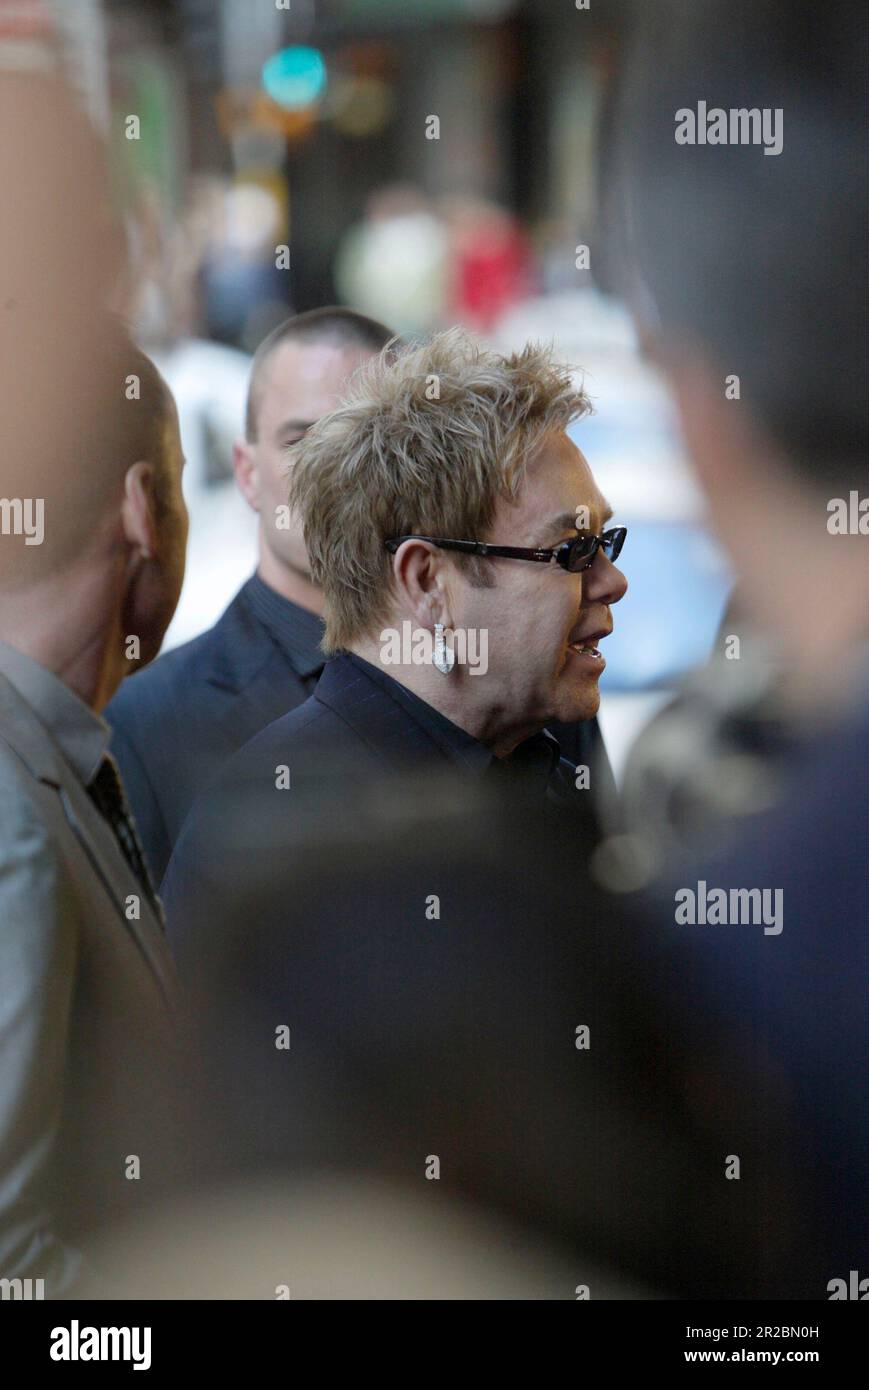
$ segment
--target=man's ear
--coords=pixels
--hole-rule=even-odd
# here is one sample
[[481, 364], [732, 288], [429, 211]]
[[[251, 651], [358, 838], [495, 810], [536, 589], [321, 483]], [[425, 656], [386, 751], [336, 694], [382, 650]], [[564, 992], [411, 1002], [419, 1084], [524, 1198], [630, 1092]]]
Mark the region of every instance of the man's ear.
[[430, 544], [417, 540], [407, 540], [399, 547], [393, 558], [393, 581], [401, 607], [412, 615], [420, 627], [431, 628], [436, 621], [448, 626], [452, 625], [450, 594], [447, 582], [447, 568], [443, 554]]
[[124, 495], [121, 514], [125, 538], [133, 550], [138, 552], [145, 559], [151, 559], [157, 551], [158, 543], [155, 490], [156, 472], [152, 464], [139, 460], [127, 469], [124, 481]]
[[233, 467], [238, 488], [253, 511], [260, 512], [259, 482], [259, 473], [253, 455], [253, 448], [247, 440], [236, 439], [233, 446]]

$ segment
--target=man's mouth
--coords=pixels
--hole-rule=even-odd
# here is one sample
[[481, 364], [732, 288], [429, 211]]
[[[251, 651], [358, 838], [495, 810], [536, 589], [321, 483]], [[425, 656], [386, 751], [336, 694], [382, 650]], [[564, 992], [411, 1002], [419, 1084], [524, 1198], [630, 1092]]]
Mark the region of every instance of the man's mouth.
[[592, 631], [582, 635], [569, 644], [570, 650], [599, 661], [604, 662], [604, 657], [596, 644], [612, 633], [611, 627]]

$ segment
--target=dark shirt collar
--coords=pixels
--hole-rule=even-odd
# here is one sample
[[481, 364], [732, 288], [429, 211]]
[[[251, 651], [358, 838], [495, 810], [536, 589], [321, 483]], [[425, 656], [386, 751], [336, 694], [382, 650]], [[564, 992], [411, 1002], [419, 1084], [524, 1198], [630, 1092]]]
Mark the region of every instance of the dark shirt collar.
[[534, 735], [519, 744], [507, 758], [499, 758], [486, 746], [378, 667], [353, 653], [342, 653], [338, 659], [347, 661], [382, 689], [419, 724], [450, 761], [467, 771], [478, 774], [488, 773], [510, 779], [543, 795], [550, 778], [559, 761], [560, 753], [558, 742], [546, 730]]
[[268, 585], [255, 573], [244, 587], [243, 592], [255, 616], [285, 654], [296, 674], [303, 678], [317, 674], [322, 670], [325, 660], [320, 644], [325, 628], [321, 618], [282, 596]]

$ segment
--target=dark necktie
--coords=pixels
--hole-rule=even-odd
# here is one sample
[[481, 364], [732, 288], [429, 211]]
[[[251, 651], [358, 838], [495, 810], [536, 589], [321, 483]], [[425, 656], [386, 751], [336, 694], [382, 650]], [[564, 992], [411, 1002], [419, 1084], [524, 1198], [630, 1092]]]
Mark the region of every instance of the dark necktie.
[[87, 789], [91, 799], [112, 830], [124, 857], [130, 867], [160, 923], [164, 925], [162, 907], [149, 873], [141, 843], [126, 799], [117, 765], [110, 754], [106, 753]]

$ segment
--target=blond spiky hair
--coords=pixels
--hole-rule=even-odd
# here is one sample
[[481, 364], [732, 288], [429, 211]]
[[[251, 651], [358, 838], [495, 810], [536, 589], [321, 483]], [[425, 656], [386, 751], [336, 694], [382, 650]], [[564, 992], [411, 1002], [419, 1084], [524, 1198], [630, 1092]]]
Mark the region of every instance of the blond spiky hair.
[[[569, 367], [554, 362], [551, 349], [534, 343], [506, 357], [483, 346], [462, 329], [451, 328], [402, 351], [389, 347], [355, 373], [342, 406], [320, 419], [289, 452], [289, 500], [302, 519], [312, 576], [323, 591], [326, 621], [324, 650], [332, 652], [379, 631], [390, 609], [391, 558], [384, 542], [395, 536], [412, 533], [477, 540], [487, 535], [499, 498], [515, 499], [530, 454], [545, 433], [560, 430], [592, 408], [583, 390], [574, 385]], [[457, 563], [472, 567], [475, 582], [486, 582], [480, 561], [457, 556]]]

